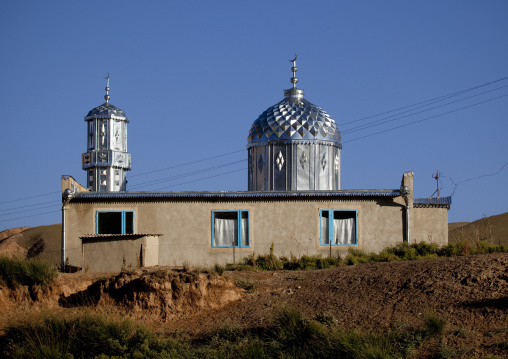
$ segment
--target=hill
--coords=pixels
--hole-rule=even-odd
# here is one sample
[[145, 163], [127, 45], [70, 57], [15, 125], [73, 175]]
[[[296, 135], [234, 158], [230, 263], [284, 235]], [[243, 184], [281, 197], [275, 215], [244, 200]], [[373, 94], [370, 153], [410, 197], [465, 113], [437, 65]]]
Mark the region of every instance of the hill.
[[463, 241], [476, 242], [482, 240], [484, 240], [492, 244], [499, 244], [508, 245], [508, 212], [502, 214], [486, 217], [473, 222], [458, 222], [449, 224], [449, 243], [453, 243]]
[[31, 227], [22, 227], [5, 230], [0, 233], [0, 253], [9, 256], [27, 257], [32, 257], [36, 256], [40, 259], [48, 263], [58, 266], [61, 260], [60, 256], [61, 250], [61, 224], [54, 224], [45, 226]]

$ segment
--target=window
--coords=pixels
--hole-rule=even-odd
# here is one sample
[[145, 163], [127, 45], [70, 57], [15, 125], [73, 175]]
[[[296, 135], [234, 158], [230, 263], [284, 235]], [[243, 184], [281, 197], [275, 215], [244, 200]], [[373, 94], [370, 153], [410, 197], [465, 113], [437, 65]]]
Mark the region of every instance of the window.
[[96, 211], [96, 234], [134, 234], [134, 211]]
[[212, 211], [212, 247], [250, 247], [250, 238], [249, 211], [241, 210], [236, 211]]
[[321, 229], [320, 244], [323, 246], [337, 246], [358, 245], [357, 228], [357, 210], [344, 210], [322, 209], [320, 212], [320, 225]]

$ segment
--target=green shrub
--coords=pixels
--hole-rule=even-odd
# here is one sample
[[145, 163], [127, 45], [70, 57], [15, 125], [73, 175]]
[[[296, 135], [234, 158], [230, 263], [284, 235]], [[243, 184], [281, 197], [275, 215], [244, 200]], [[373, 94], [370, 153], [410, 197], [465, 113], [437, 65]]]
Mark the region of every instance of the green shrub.
[[420, 256], [424, 257], [429, 255], [436, 254], [438, 251], [439, 247], [438, 245], [434, 243], [420, 242], [420, 243], [412, 245], [410, 246], [416, 250], [418, 256]]
[[129, 320], [116, 321], [103, 319], [97, 316], [83, 315], [72, 318], [63, 318], [55, 316], [34, 320], [8, 328], [1, 341], [4, 357], [17, 358], [74, 358], [107, 357], [124, 358], [128, 357], [157, 358], [166, 355], [180, 346], [171, 341], [163, 341], [146, 329], [135, 325]]
[[235, 283], [238, 287], [242, 288], [248, 292], [248, 293], [252, 293], [255, 289], [256, 288], [256, 284], [247, 279], [245, 280], [244, 280], [239, 279], [235, 281]]
[[285, 348], [291, 352], [296, 348], [304, 348], [308, 350], [315, 346], [319, 348], [318, 342], [322, 342], [325, 337], [325, 327], [317, 321], [304, 319], [300, 312], [293, 308], [289, 307], [283, 307], [277, 314], [275, 318], [275, 323], [276, 327], [274, 333], [276, 338]]
[[446, 325], [446, 319], [445, 319], [438, 315], [432, 312], [425, 314], [424, 323], [425, 331], [427, 335], [432, 336], [441, 335], [443, 332]]
[[225, 267], [219, 264], [215, 264], [214, 269], [215, 272], [221, 276], [224, 274], [225, 268]]
[[33, 259], [20, 259], [4, 257], [0, 257], [0, 282], [4, 283], [11, 288], [21, 285], [33, 286], [34, 285], [48, 285], [53, 282], [57, 275], [56, 270], [46, 263]]
[[349, 248], [348, 251], [348, 255], [344, 258], [343, 263], [347, 265], [353, 265], [370, 262], [371, 260], [370, 256], [363, 251], [359, 249], [355, 248]]

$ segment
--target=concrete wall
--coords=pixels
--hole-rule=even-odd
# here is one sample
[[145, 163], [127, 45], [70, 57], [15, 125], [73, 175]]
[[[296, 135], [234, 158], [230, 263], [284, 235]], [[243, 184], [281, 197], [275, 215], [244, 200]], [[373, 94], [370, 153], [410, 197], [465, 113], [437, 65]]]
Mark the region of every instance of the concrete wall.
[[413, 232], [410, 236], [410, 243], [418, 243], [424, 241], [424, 242], [435, 243], [441, 246], [448, 244], [448, 208], [424, 207], [422, 208], [415, 208], [412, 210], [414, 218], [414, 228]]
[[153, 266], [158, 264], [158, 236], [134, 236], [115, 236], [88, 238], [83, 239], [83, 270], [93, 272], [119, 272], [122, 268], [129, 269], [135, 269], [141, 266]]
[[[125, 266], [138, 267], [141, 244], [145, 247], [144, 265], [181, 265], [185, 263], [194, 266], [209, 266], [219, 263], [239, 262], [250, 254], [267, 254], [273, 244], [276, 256], [330, 255], [330, 247], [320, 245], [320, 210], [325, 209], [357, 210], [358, 243], [354, 247], [369, 252], [379, 252], [386, 247], [402, 243], [406, 238], [406, 202], [402, 196], [394, 197], [280, 197], [264, 198], [260, 197], [228, 199], [218, 196], [210, 198], [187, 198], [159, 199], [147, 198], [142, 200], [124, 199], [95, 199], [93, 203], [72, 199], [65, 205], [65, 257], [70, 265], [87, 268], [91, 271], [119, 270], [123, 264], [123, 255], [127, 256]], [[410, 188], [410, 194], [407, 198], [409, 209], [409, 244], [424, 241], [444, 245], [448, 243], [448, 228], [447, 208], [432, 207], [428, 208], [415, 208], [413, 204], [413, 172], [405, 172], [400, 185]], [[212, 211], [241, 210], [249, 211], [250, 221], [250, 248], [212, 248]], [[161, 234], [163, 237], [154, 236], [132, 239], [112, 238], [95, 242], [85, 239], [85, 261], [83, 261], [83, 250], [81, 237], [96, 233], [96, 211], [134, 211], [134, 234]], [[350, 246], [331, 246], [332, 255], [345, 254]], [[63, 190], [74, 183], [74, 179], [68, 177], [63, 180]]]
[[[253, 253], [258, 254], [268, 253], [272, 242], [277, 256], [329, 254], [330, 247], [320, 245], [320, 209], [346, 209], [358, 211], [358, 248], [371, 252], [378, 252], [387, 246], [394, 245], [403, 241], [404, 202], [401, 197], [392, 198], [381, 197], [374, 199], [292, 199], [264, 199], [220, 201], [188, 200], [137, 203], [133, 202], [115, 203], [76, 203], [72, 201], [67, 205], [66, 216], [66, 254], [71, 264], [81, 266], [81, 236], [95, 233], [95, 211], [110, 210], [135, 211], [135, 233], [159, 233], [164, 235], [159, 239], [158, 260], [159, 265], [180, 265], [187, 263], [194, 266], [233, 262], [233, 248], [212, 248], [212, 211], [223, 210], [248, 210], [250, 214], [250, 232], [251, 244], [250, 248], [235, 248], [234, 254], [236, 262]], [[114, 251], [118, 258], [114, 260], [122, 262], [122, 251], [127, 253], [125, 246], [126, 242], [116, 244], [110, 243], [109, 255], [100, 257], [105, 259], [112, 258]], [[332, 254], [345, 253], [349, 247], [332, 247]], [[100, 268], [94, 264], [94, 271]], [[139, 252], [139, 247], [132, 252]], [[91, 267], [92, 262], [85, 263]]]

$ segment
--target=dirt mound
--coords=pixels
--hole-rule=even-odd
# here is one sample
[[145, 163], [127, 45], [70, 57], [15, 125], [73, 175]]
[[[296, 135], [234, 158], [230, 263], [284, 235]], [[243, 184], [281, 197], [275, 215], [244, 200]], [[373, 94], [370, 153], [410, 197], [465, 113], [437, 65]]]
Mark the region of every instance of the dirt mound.
[[27, 229], [32, 228], [30, 227], [20, 227], [16, 228], [13, 228], [5, 230], [1, 232], [0, 233], [0, 243], [5, 239], [7, 238], [21, 233]]
[[221, 307], [230, 302], [238, 300], [242, 296], [243, 290], [237, 287], [233, 282], [216, 275], [179, 270], [158, 269], [154, 270], [140, 270], [135, 272], [123, 273], [109, 278], [96, 281], [85, 290], [60, 298], [59, 303], [62, 307], [103, 306], [118, 305], [135, 312], [142, 312], [143, 316], [154, 316], [158, 319], [164, 321], [170, 318], [201, 312]]
[[433, 312], [446, 318], [450, 326], [463, 327], [487, 332], [496, 328], [508, 329], [508, 253], [413, 261], [367, 264], [313, 271], [247, 272], [231, 273], [238, 280], [248, 281], [256, 288], [252, 294], [246, 294], [245, 298], [211, 314], [205, 322], [202, 318], [188, 319], [184, 325], [190, 330], [200, 331], [210, 329], [207, 325], [222, 322], [227, 319], [253, 327], [269, 323], [273, 317], [274, 311], [288, 305], [297, 309], [310, 318], [323, 313], [332, 316], [343, 327], [379, 330], [403, 323], [409, 325], [419, 325], [426, 313]]
[[[227, 323], [254, 330], [269, 327], [280, 309], [287, 306], [293, 307], [307, 318], [323, 317], [332, 318], [339, 327], [352, 329], [382, 331], [400, 327], [412, 328], [421, 326], [426, 315], [431, 312], [447, 321], [444, 339], [448, 345], [457, 348], [468, 348], [469, 357], [485, 357], [487, 353], [508, 353], [508, 253], [398, 262], [376, 263], [309, 271], [226, 272], [223, 276], [165, 268], [142, 269], [132, 273], [108, 274], [60, 274], [56, 285], [46, 288], [23, 288], [13, 291], [0, 287], [0, 329], [20, 316], [49, 309], [64, 316], [67, 311], [92, 310], [109, 315], [129, 316], [165, 333], [184, 332], [193, 337], [199, 337]], [[240, 289], [237, 284], [250, 290]]]
[[22, 232], [23, 232], [31, 227], [19, 227], [5, 230], [0, 233], [0, 255], [4, 255], [10, 258], [15, 257], [23, 258], [26, 256], [27, 250], [18, 244], [19, 239], [23, 237]]

